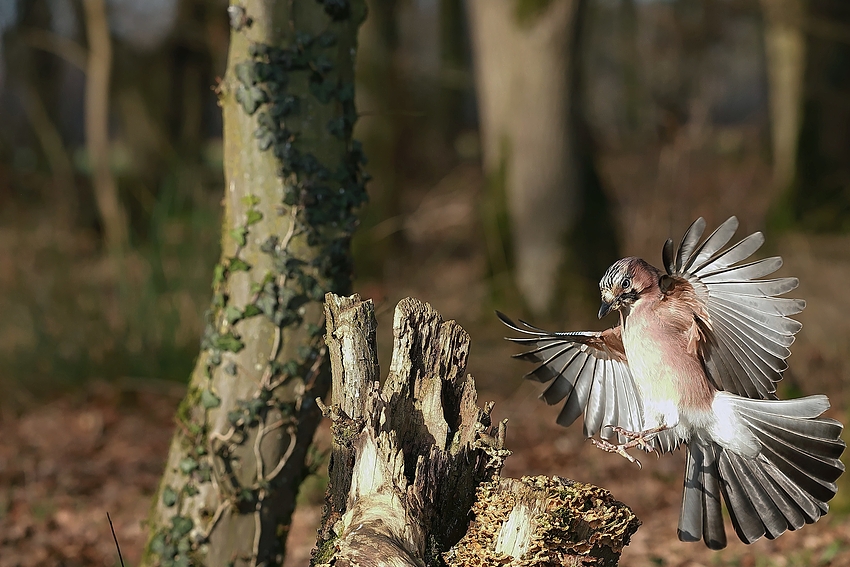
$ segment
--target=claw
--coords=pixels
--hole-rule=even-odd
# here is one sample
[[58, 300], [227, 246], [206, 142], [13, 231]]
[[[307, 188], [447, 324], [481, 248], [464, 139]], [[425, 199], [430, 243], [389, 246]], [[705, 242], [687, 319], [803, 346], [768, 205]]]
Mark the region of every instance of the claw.
[[636, 464], [642, 470], [642, 465], [640, 461], [632, 456], [627, 451], [627, 444], [620, 444], [616, 445], [604, 440], [599, 440], [591, 437], [591, 441], [596, 447], [605, 451], [618, 454], [625, 458], [629, 461]]
[[616, 453], [642, 468], [640, 461], [630, 455], [627, 450], [636, 447], [649, 453], [653, 452], [660, 456], [658, 449], [650, 444], [651, 440], [660, 432], [669, 428], [665, 425], [639, 432], [634, 432], [626, 429], [620, 426], [610, 426], [611, 430], [631, 440], [621, 444], [614, 444], [606, 440], [591, 438], [592, 443], [597, 447], [607, 452]]

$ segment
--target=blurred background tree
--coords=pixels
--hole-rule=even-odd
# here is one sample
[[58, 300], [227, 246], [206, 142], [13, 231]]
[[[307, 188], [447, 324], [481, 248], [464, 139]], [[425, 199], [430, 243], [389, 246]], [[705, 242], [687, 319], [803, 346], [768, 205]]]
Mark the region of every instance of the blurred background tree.
[[[382, 295], [433, 263], [474, 274], [477, 314], [487, 313], [489, 302], [521, 303], [536, 314], [573, 312], [594, 295], [595, 279], [624, 244], [641, 253], [693, 215], [738, 212], [748, 229], [767, 223], [816, 231], [842, 230], [850, 213], [846, 132], [848, 7], [834, 0], [729, 1], [723, 0], [469, 0], [372, 0], [358, 59], [358, 133], [369, 157], [371, 205], [361, 211], [363, 226], [356, 243], [359, 284]], [[212, 89], [224, 71], [228, 27], [225, 0], [162, 0], [141, 3], [116, 0], [7, 0], [0, 4], [3, 58], [0, 98], [0, 210], [5, 229], [4, 305], [12, 315], [3, 327], [0, 354], [13, 376], [72, 381], [93, 377], [185, 379], [201, 324], [208, 275], [217, 255], [216, 234], [222, 185], [221, 118]]]
[[[849, 276], [850, 168], [850, 4], [844, 0], [367, 0], [369, 16], [360, 31], [356, 73], [357, 127], [372, 178], [355, 241], [356, 291], [389, 306], [405, 295], [418, 295], [472, 331], [471, 370], [485, 386], [512, 390], [492, 309], [533, 312], [538, 323], [592, 325], [598, 275], [618, 255], [633, 254], [657, 261], [660, 243], [701, 214], [712, 224], [736, 213], [747, 231], [770, 228], [769, 242], [802, 278], [800, 296], [810, 300], [788, 383], [806, 375], [806, 387], [835, 392], [850, 373], [850, 322], [845, 318], [842, 282]], [[220, 232], [224, 187], [221, 112], [215, 90], [224, 75], [229, 33], [228, 0], [0, 0], [0, 313], [0, 407], [21, 408], [40, 398], [45, 391], [79, 392], [84, 384], [106, 380], [123, 392], [168, 390], [191, 375], [211, 296], [210, 279], [221, 252]]]

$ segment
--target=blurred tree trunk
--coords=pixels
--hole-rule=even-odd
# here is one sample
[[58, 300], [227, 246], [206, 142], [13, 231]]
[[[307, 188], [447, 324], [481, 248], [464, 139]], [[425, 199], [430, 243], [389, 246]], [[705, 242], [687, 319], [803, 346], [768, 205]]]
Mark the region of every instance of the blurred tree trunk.
[[773, 169], [773, 182], [777, 190], [786, 191], [791, 187], [796, 174], [797, 152], [802, 112], [802, 105], [805, 65], [805, 52], [806, 40], [802, 24], [805, 12], [804, 0], [761, 0], [764, 23], [764, 37], [768, 79]]
[[213, 278], [213, 297], [202, 347], [186, 396], [177, 413], [178, 426], [149, 521], [150, 534], [142, 565], [279, 565], [283, 562], [287, 534], [299, 484], [310, 469], [305, 459], [321, 414], [314, 400], [326, 394], [329, 382], [324, 343], [322, 304], [326, 291], [347, 292], [351, 281], [350, 239], [357, 221], [352, 211], [366, 199], [360, 168], [364, 156], [350, 136], [355, 119], [353, 74], [357, 30], [366, 13], [363, 1], [245, 0], [230, 6], [232, 28], [227, 71], [219, 89], [224, 119], [225, 190], [222, 253]]
[[832, 2], [825, 0], [813, 0], [806, 3], [805, 17], [796, 20], [806, 33], [805, 75], [802, 81], [802, 113], [797, 154], [797, 168], [794, 186], [785, 194], [791, 197], [783, 216], [788, 216], [792, 222], [812, 231], [850, 231], [850, 112], [850, 2]]
[[397, 0], [367, 0], [369, 18], [360, 29], [357, 66], [356, 70], [358, 106], [364, 117], [357, 123], [356, 134], [369, 158], [368, 171], [371, 177], [369, 185], [369, 204], [361, 215], [362, 228], [354, 242], [359, 277], [383, 279], [384, 262], [397, 239], [399, 207], [399, 150], [401, 143], [401, 123], [398, 113], [400, 104], [398, 68], [395, 59], [397, 43], [396, 14]]
[[492, 190], [504, 193], [510, 226], [512, 262], [519, 291], [533, 312], [542, 313], [551, 307], [555, 296], [559, 271], [566, 258], [566, 238], [575, 222], [580, 203], [570, 124], [570, 80], [578, 0], [539, 1], [535, 0], [469, 0], [468, 6], [472, 40], [484, 166]]
[[115, 179], [111, 171], [109, 129], [110, 80], [112, 68], [112, 47], [105, 4], [105, 0], [83, 0], [85, 13], [88, 48], [88, 62], [86, 72], [85, 117], [86, 148], [91, 167], [95, 200], [103, 227], [105, 245], [110, 254], [119, 256], [128, 248], [129, 241], [128, 218], [119, 196]]

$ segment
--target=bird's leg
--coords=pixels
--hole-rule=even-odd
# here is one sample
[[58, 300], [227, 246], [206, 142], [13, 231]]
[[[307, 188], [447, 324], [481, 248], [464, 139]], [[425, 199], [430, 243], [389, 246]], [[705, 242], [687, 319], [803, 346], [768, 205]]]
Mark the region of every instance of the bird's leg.
[[650, 446], [649, 442], [659, 433], [670, 428], [666, 425], [661, 425], [639, 432], [634, 432], [626, 429], [620, 426], [612, 426], [611, 429], [615, 432], [633, 441], [625, 443], [630, 448], [635, 446], [648, 452], [657, 452], [656, 448]]
[[607, 452], [616, 453], [633, 463], [637, 464], [639, 468], [642, 468], [642, 463], [627, 452], [626, 444], [613, 444], [606, 440], [602, 439], [590, 438], [591, 442], [597, 447]]
[[639, 432], [635, 432], [625, 429], [620, 426], [612, 426], [611, 429], [615, 432], [631, 440], [625, 443], [619, 444], [615, 444], [603, 439], [591, 439], [592, 443], [597, 447], [608, 452], [616, 453], [642, 468], [640, 461], [630, 455], [627, 450], [636, 447], [649, 452], [657, 451], [657, 449], [649, 445], [652, 438], [660, 432], [670, 428], [666, 424]]

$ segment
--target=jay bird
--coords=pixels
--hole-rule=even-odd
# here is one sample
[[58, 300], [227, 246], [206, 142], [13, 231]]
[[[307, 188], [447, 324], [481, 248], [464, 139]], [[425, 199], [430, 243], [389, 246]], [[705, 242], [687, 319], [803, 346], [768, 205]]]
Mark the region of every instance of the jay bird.
[[785, 369], [790, 346], [802, 324], [788, 317], [803, 311], [805, 301], [778, 297], [798, 287], [797, 278], [758, 279], [774, 272], [783, 264], [779, 256], [741, 264], [761, 246], [765, 237], [757, 232], [724, 249], [739, 225], [732, 216], [701, 242], [706, 222], [700, 217], [687, 230], [677, 251], [669, 239], [663, 249], [664, 272], [634, 256], [616, 261], [599, 281], [602, 300], [599, 317], [617, 310], [620, 324], [601, 332], [548, 332], [521, 321], [517, 324], [498, 312], [504, 324], [525, 337], [508, 339], [532, 348], [515, 356], [538, 364], [526, 377], [549, 385], [540, 397], [551, 405], [566, 400], [556, 422], [566, 427], [583, 415], [584, 435], [601, 448], [637, 462], [628, 452], [629, 448], [665, 453], [685, 444], [687, 458], [678, 534], [680, 541], [704, 541], [709, 548], [720, 549], [727, 545], [721, 506], [722, 495], [738, 538], [749, 544], [764, 536], [772, 539], [820, 519], [828, 510], [828, 501], [836, 494], [836, 481], [845, 468], [839, 459], [845, 447], [840, 422], [820, 416], [830, 407], [826, 395], [779, 401], [775, 389]]

